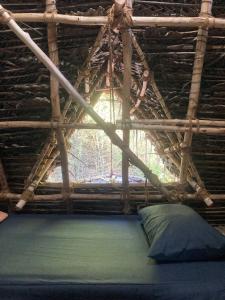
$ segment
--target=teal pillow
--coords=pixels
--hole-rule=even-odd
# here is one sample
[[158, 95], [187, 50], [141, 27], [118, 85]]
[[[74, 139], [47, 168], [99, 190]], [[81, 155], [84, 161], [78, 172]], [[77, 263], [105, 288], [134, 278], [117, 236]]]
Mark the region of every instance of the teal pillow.
[[139, 212], [145, 232], [147, 236], [150, 246], [148, 256], [159, 262], [182, 261], [188, 261], [211, 260], [220, 259], [225, 257], [225, 237], [210, 225], [199, 215], [192, 209], [187, 206], [179, 204], [166, 204], [162, 205], [156, 205], [143, 208]]

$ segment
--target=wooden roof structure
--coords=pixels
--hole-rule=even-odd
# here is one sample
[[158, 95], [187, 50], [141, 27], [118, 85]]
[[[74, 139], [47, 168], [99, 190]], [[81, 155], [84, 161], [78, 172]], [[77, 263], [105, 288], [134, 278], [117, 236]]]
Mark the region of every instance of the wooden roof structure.
[[[48, 194], [49, 199], [64, 199], [67, 204], [67, 210], [71, 211], [71, 200], [78, 197], [74, 191], [74, 186], [69, 181], [67, 155], [68, 139], [76, 128], [103, 129], [115, 144], [123, 150], [123, 183], [120, 192], [124, 201], [125, 212], [129, 211], [129, 191], [128, 174], [129, 162], [142, 169], [154, 192], [155, 198], [176, 201], [197, 198], [203, 200], [209, 207], [214, 201], [225, 200], [225, 152], [224, 148], [225, 130], [224, 107], [225, 85], [225, 8], [222, 0], [161, 1], [125, 0], [106, 1], [32, 0], [25, 2], [21, 0], [4, 1], [0, 7], [0, 62], [0, 180], [2, 193], [0, 195], [1, 200], [21, 200], [16, 208], [21, 208], [31, 199], [39, 199], [44, 196], [34, 196], [35, 193]], [[180, 178], [180, 182], [170, 187], [165, 186], [135, 155], [129, 148], [129, 129], [145, 130], [163, 159], [174, 173]], [[91, 108], [105, 88], [118, 96], [122, 103], [123, 117], [115, 124], [105, 123]], [[57, 195], [51, 195], [53, 188], [38, 186], [44, 181], [51, 170], [58, 164], [62, 164], [63, 190], [57, 190]], [[89, 113], [97, 124], [81, 124], [83, 113]], [[123, 141], [116, 135], [115, 129], [123, 129]]]

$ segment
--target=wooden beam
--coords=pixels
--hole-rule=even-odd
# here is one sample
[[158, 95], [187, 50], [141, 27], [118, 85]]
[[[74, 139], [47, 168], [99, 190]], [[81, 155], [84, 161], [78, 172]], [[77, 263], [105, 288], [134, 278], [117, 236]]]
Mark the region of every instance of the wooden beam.
[[[107, 126], [111, 131], [128, 129], [131, 130], [156, 131], [173, 132], [180, 132], [184, 133], [186, 132], [190, 132], [194, 134], [219, 135], [225, 135], [225, 125], [222, 127], [214, 126], [216, 127], [208, 127], [207, 125], [203, 126], [204, 122], [199, 121], [197, 126], [194, 121], [192, 126], [188, 125], [191, 123], [187, 123], [181, 120], [174, 126], [174, 122], [168, 123], [164, 119], [154, 120], [154, 119], [147, 122], [142, 122], [141, 120], [137, 120], [128, 122], [117, 121], [117, 123], [115, 124], [107, 122], [106, 123]], [[89, 123], [82, 123], [76, 122], [68, 123], [49, 121], [0, 121], [0, 129], [11, 128], [23, 128], [38, 129], [36, 128], [45, 129], [56, 129], [60, 128], [71, 129], [88, 129], [105, 130], [99, 124]], [[53, 148], [55, 149], [55, 143], [51, 144], [49, 143], [44, 150], [41, 158], [47, 157], [51, 155]], [[175, 123], [178, 121], [176, 119]], [[181, 124], [184, 123], [184, 125]]]
[[5, 22], [9, 27], [17, 36], [35, 55], [48, 69], [58, 80], [62, 86], [74, 99], [77, 103], [83, 107], [87, 114], [89, 114], [97, 124], [99, 124], [106, 134], [111, 139], [112, 143], [119, 147], [123, 151], [127, 154], [131, 163], [132, 163], [141, 170], [149, 181], [163, 193], [169, 199], [171, 198], [167, 189], [160, 181], [157, 175], [153, 174], [151, 170], [128, 148], [124, 146], [123, 142], [119, 136], [113, 131], [111, 129], [97, 113], [93, 109], [69, 82], [43, 51], [39, 48], [35, 42], [31, 39], [29, 35], [22, 30], [12, 18], [8, 12], [0, 5], [0, 14], [4, 19]]
[[[207, 42], [208, 34], [208, 26], [204, 26], [199, 28], [197, 36], [196, 49], [195, 57], [194, 62], [191, 86], [189, 97], [189, 102], [187, 114], [187, 119], [190, 120], [194, 119], [196, 116], [200, 93], [203, 68]], [[189, 150], [191, 146], [192, 142], [192, 131], [185, 133], [183, 141], [181, 145], [183, 149], [182, 154], [180, 174], [180, 182], [183, 183], [187, 180], [187, 171], [190, 157]], [[213, 0], [202, 0], [200, 16], [205, 17], [209, 17], [211, 14]]]
[[0, 184], [1, 192], [8, 192], [9, 190], [9, 188], [6, 175], [5, 172], [4, 165], [3, 167], [2, 159], [0, 159]]
[[148, 125], [137, 123], [128, 123], [122, 124], [124, 123], [117, 122], [117, 124], [116, 128], [119, 129], [128, 128], [131, 130], [140, 130], [149, 131], [147, 130], [154, 131], [177, 132], [182, 132], [187, 133], [189, 132], [197, 134], [216, 135], [225, 135], [225, 128], [204, 127], [200, 127], [180, 126], [164, 125], [159, 124], [153, 125]]
[[[88, 200], [86, 201], [95, 200], [117, 200], [117, 201], [121, 200], [121, 193], [108, 194], [87, 194], [71, 193], [69, 196], [71, 200], [84, 200], [82, 201]], [[45, 195], [41, 194], [42, 195], [34, 195], [31, 202], [34, 201], [53, 201], [64, 200], [64, 195], [62, 194], [49, 194]], [[17, 194], [8, 192], [9, 193], [3, 192], [5, 193], [0, 193], [0, 201], [13, 200], [18, 200], [21, 198], [21, 194]], [[165, 196], [162, 194], [149, 194], [148, 196], [148, 200], [156, 201], [165, 200]], [[198, 194], [194, 193], [184, 193], [183, 196], [183, 200], [196, 200], [200, 198], [198, 198]], [[133, 194], [130, 198], [131, 201], [140, 200], [146, 200], [146, 195], [144, 194]], [[225, 194], [212, 194], [211, 197], [212, 199], [217, 201], [221, 200], [225, 200]]]
[[[194, 28], [199, 27], [218, 28], [225, 29], [225, 19], [221, 18], [209, 17], [146, 17], [132, 16], [132, 27], [173, 27]], [[36, 23], [57, 23], [74, 25], [83, 26], [100, 26], [108, 24], [108, 16], [75, 16], [63, 14], [51, 13], [53, 14], [37, 13], [11, 13], [12, 18], [17, 22]], [[0, 16], [0, 23], [4, 23], [5, 19]]]
[[[123, 86], [122, 91], [123, 95], [122, 104], [122, 120], [126, 122], [130, 120], [130, 107], [131, 87], [132, 81], [131, 77], [132, 67], [132, 43], [130, 35], [130, 28], [122, 28], [121, 32], [123, 51], [123, 63], [124, 67], [123, 74]], [[122, 151], [122, 180], [124, 191], [123, 189], [124, 203], [124, 209], [125, 213], [129, 213], [129, 159], [126, 152]], [[129, 128], [123, 128], [123, 139], [124, 147], [129, 148], [130, 136], [130, 132]], [[132, 7], [128, 7], [126, 3], [127, 8], [131, 9]], [[115, 4], [119, 1], [115, 0]], [[127, 1], [124, 1], [124, 5], [125, 3]]]
[[135, 120], [131, 122], [134, 123], [148, 125], [158, 125], [158, 124], [162, 125], [166, 125], [181, 126], [186, 125], [190, 127], [194, 126], [199, 127], [205, 126], [206, 127], [225, 127], [225, 121], [221, 120], [213, 119], [205, 120], [207, 119], [195, 119], [191, 120], [183, 119], [142, 119], [138, 120]]
[[[122, 183], [117, 182], [105, 183], [90, 183], [92, 182], [82, 183], [77, 182], [75, 181], [71, 182], [71, 188], [76, 190], [77, 189], [86, 189], [90, 190], [97, 189], [105, 189], [103, 190], [112, 189], [122, 190], [123, 186], [122, 187]], [[44, 181], [40, 186], [41, 189], [44, 190], [61, 189], [62, 187], [62, 182], [54, 182]], [[130, 182], [128, 186], [132, 189], [145, 188], [145, 187], [149, 188], [153, 188], [152, 187], [151, 183], [146, 183], [144, 182], [140, 183], [136, 183]], [[179, 184], [175, 182], [170, 182], [172, 183], [165, 183], [165, 186], [170, 187], [177, 186], [175, 187], [179, 186]]]
[[[59, 150], [60, 154], [62, 175], [63, 183], [63, 188], [62, 192], [64, 195], [67, 202], [69, 212], [70, 208], [70, 202], [68, 198], [70, 191], [69, 171], [68, 166], [68, 158], [65, 140], [63, 130], [57, 127], [56, 132], [57, 143]], [[52, 110], [52, 120], [58, 122], [62, 121], [59, 93], [59, 82], [51, 72], [50, 77], [50, 94]], [[57, 41], [57, 27], [55, 23], [50, 23], [47, 25], [48, 43], [49, 57], [58, 68], [59, 62], [58, 48]], [[46, 14], [52, 14], [57, 12], [56, 5], [56, 0], [46, 0]], [[43, 178], [39, 178], [39, 181]]]

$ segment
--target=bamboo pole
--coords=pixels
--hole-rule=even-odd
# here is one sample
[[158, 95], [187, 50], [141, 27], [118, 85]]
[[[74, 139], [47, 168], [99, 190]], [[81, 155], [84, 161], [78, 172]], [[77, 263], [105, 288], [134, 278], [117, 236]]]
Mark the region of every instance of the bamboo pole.
[[2, 159], [0, 159], [0, 182], [1, 192], [4, 192], [9, 191], [9, 188], [6, 175], [5, 172], [4, 165], [3, 167]]
[[[89, 201], [92, 200], [117, 200], [117, 201], [121, 200], [121, 193], [113, 194], [87, 194], [71, 193], [69, 196], [71, 200], [81, 200], [85, 201], [85, 200]], [[31, 202], [34, 201], [55, 201], [64, 200], [64, 195], [62, 194], [49, 194], [45, 195], [34, 195]], [[17, 194], [8, 192], [2, 192], [4, 193], [0, 193], [0, 201], [13, 200], [18, 200], [21, 198], [21, 194]], [[165, 196], [161, 194], [150, 194], [147, 196], [149, 201], [156, 201], [165, 200]], [[198, 194], [196, 193], [190, 194], [192, 193], [184, 193], [183, 196], [183, 200], [200, 200]], [[130, 197], [130, 201], [142, 200], [146, 200], [146, 195], [144, 194], [131, 194]], [[211, 198], [215, 201], [225, 200], [225, 194], [213, 194], [212, 193]]]
[[[204, 26], [199, 28], [197, 36], [196, 49], [194, 64], [192, 77], [191, 86], [189, 97], [189, 102], [187, 114], [187, 119], [190, 120], [194, 119], [196, 115], [199, 100], [200, 92], [203, 67], [206, 50], [207, 41], [208, 35], [208, 26]], [[191, 146], [192, 142], [192, 132], [186, 132], [181, 146], [183, 150], [182, 153], [180, 175], [180, 182], [183, 183], [186, 181], [187, 176], [187, 172], [189, 161], [189, 150]], [[200, 16], [207, 17], [211, 15], [213, 0], [202, 0]]]
[[161, 183], [159, 179], [130, 149], [124, 146], [123, 142], [120, 138], [104, 121], [93, 109], [82, 97], [57, 68], [48, 57], [34, 42], [27, 33], [22, 30], [12, 18], [8, 12], [0, 5], [0, 14], [3, 18], [5, 22], [9, 27], [18, 37], [36, 56], [48, 69], [58, 80], [68, 93], [70, 95], [74, 98], [75, 101], [83, 107], [87, 114], [89, 114], [97, 124], [99, 124], [112, 141], [112, 143], [116, 145], [123, 151], [128, 155], [130, 161], [142, 171], [152, 184], [158, 188], [165, 196], [169, 198], [169, 193], [165, 186]]
[[134, 120], [133, 123], [143, 124], [148, 125], [154, 125], [158, 124], [165, 125], [173, 125], [178, 126], [187, 125], [191, 127], [193, 126], [197, 126], [221, 127], [225, 127], [225, 121], [221, 120], [217, 120], [195, 119], [191, 120], [183, 119], [142, 119], [138, 120]]
[[[131, 86], [132, 82], [131, 78], [132, 56], [132, 44], [130, 36], [130, 28], [123, 28], [121, 31], [122, 42], [123, 52], [123, 63], [124, 67], [123, 74], [123, 86], [122, 91], [123, 95], [122, 102], [122, 121], [130, 121], [130, 104]], [[126, 153], [123, 150], [122, 155], [122, 180], [124, 191], [123, 189], [124, 205], [124, 209], [125, 213], [129, 213], [129, 159]], [[123, 142], [125, 147], [129, 148], [130, 136], [130, 132], [129, 128], [123, 128]], [[119, 1], [117, 0], [115, 3]]]
[[[190, 168], [188, 170], [190, 174], [187, 174], [187, 181], [190, 185], [197, 193], [200, 198], [204, 201], [207, 206], [212, 206], [213, 204], [212, 198], [210, 194], [208, 192], [204, 186], [204, 184], [200, 185], [194, 180], [193, 180], [192, 176], [192, 172]], [[177, 168], [179, 172], [181, 164], [174, 156], [169, 153], [167, 154], [169, 158]]]
[[[225, 19], [221, 18], [209, 17], [148, 17], [134, 16], [131, 17], [132, 23], [132, 27], [177, 27], [192, 28], [199, 27], [218, 28], [225, 29]], [[108, 16], [76, 16], [53, 13], [52, 14], [38, 13], [11, 13], [12, 18], [17, 22], [38, 23], [55, 23], [68, 24], [82, 26], [94, 26], [98, 25], [100, 26], [108, 24]], [[0, 17], [0, 23], [5, 23], [5, 19], [2, 17]]]
[[[125, 128], [131, 130], [156, 131], [175, 132], [191, 132], [194, 134], [219, 135], [225, 135], [225, 124], [223, 128], [213, 127], [207, 127], [200, 125], [191, 127], [186, 125], [169, 125], [171, 124], [166, 125], [166, 122], [158, 122], [158, 120], [154, 123], [155, 120], [151, 120], [148, 124], [140, 122], [136, 119], [135, 121], [125, 122], [117, 121], [117, 124], [106, 122], [107, 127], [112, 131], [119, 130], [124, 130]], [[45, 129], [55, 129], [59, 128], [72, 129], [88, 129], [103, 130], [102, 125], [91, 123], [78, 123], [76, 122], [68, 123], [49, 121], [0, 121], [0, 129], [7, 128], [29, 128], [38, 129], [36, 128]], [[46, 152], [46, 148], [42, 157], [50, 156], [52, 150]], [[53, 147], [54, 149], [55, 143], [50, 144], [50, 148]], [[180, 124], [183, 124], [182, 119]], [[165, 119], [161, 121], [166, 121]], [[201, 121], [198, 123], [201, 124]]]
[[[68, 211], [70, 210], [70, 203], [68, 197], [70, 190], [69, 172], [68, 165], [68, 157], [67, 152], [64, 135], [61, 128], [56, 128], [56, 135], [57, 143], [59, 150], [60, 154], [62, 175], [63, 183], [63, 188], [62, 192], [65, 196], [65, 200], [67, 201]], [[54, 75], [50, 74], [50, 94], [52, 110], [52, 119], [57, 122], [61, 121], [62, 119], [60, 106], [59, 89], [59, 83], [57, 79], [56, 79]], [[49, 23], [47, 27], [48, 41], [49, 57], [56, 66], [60, 65], [59, 64], [59, 60], [57, 40], [57, 28], [55, 23]], [[56, 0], [46, 0], [46, 13], [53, 13], [57, 12], [56, 5]], [[39, 178], [39, 181], [43, 178]]]
[[[180, 126], [186, 130], [192, 129], [198, 129], [200, 133], [204, 133], [203, 130], [218, 130], [224, 130], [225, 125], [225, 121], [215, 121], [215, 123], [210, 120], [192, 120], [191, 123], [187, 120], [169, 119], [142, 119], [138, 120], [127, 121], [123, 122], [122, 120], [117, 120], [116, 125], [112, 123], [108, 122], [108, 126], [112, 127], [112, 129], [120, 129], [123, 127], [131, 127], [135, 129], [141, 128], [145, 128], [149, 129], [154, 128], [162, 128], [165, 126], [175, 128], [179, 131]], [[102, 129], [99, 125], [91, 123], [83, 123], [75, 122], [67, 123], [52, 121], [0, 121], [0, 129], [13, 128], [30, 128], [37, 129], [37, 128], [44, 129], [54, 129], [61, 128], [72, 129], [70, 128], [79, 129]], [[196, 130], [192, 131], [196, 133]]]
[[[111, 189], [119, 189], [119, 190], [123, 188], [122, 183], [113, 182], [109, 183], [87, 183], [71, 182], [71, 188], [76, 190], [79, 189], [87, 189], [91, 190], [96, 189], [106, 189], [104, 190]], [[46, 181], [42, 183], [41, 182], [40, 188], [46, 190], [57, 189], [61, 189], [62, 187], [62, 183], [60, 182], [52, 182]], [[131, 183], [133, 182], [129, 183], [129, 187], [132, 189], [147, 188], [152, 188], [152, 184], [143, 182], [141, 183]], [[172, 182], [170, 183], [165, 183], [165, 186], [173, 188], [174, 186], [176, 187], [180, 185], [176, 183], [178, 182]]]
[[197, 134], [217, 135], [224, 135], [225, 133], [225, 128], [204, 127], [199, 127], [201, 126], [195, 127], [183, 126], [163, 125], [164, 124], [148, 125], [133, 122], [129, 123], [125, 123], [117, 122], [116, 128], [118, 129], [122, 129], [126, 127], [130, 128], [130, 130], [140, 130], [149, 131], [147, 130], [156, 131], [175, 132], [189, 132]]
[[203, 187], [202, 187], [192, 179], [188, 178], [188, 182], [195, 191], [196, 189], [197, 194], [202, 198], [203, 198], [205, 203], [206, 203], [207, 206], [211, 206], [213, 205], [213, 201], [211, 200], [213, 200], [212, 195], [209, 195], [209, 194], [205, 188]]

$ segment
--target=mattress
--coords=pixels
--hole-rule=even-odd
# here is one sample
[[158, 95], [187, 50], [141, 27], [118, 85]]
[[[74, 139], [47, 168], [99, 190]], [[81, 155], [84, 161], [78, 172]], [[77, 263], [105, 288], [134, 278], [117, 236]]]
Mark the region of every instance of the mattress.
[[91, 300], [96, 299], [101, 300], [154, 299], [177, 300], [175, 299], [225, 300], [225, 261], [198, 262], [158, 264], [147, 257], [148, 245], [144, 233], [138, 220], [137, 216], [110, 216], [76, 215], [14, 215], [0, 225], [0, 300], [52, 299], [56, 300], [79, 299]]

